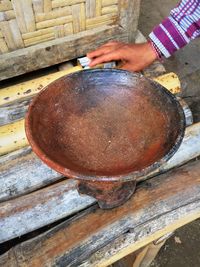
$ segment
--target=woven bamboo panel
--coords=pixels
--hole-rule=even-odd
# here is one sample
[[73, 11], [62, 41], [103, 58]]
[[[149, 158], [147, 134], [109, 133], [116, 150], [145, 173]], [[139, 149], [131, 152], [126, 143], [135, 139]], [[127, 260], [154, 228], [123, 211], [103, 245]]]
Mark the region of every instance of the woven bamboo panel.
[[85, 31], [106, 25], [110, 25], [117, 22], [119, 15], [118, 0], [0, 0], [0, 52], [1, 54], [40, 43]]

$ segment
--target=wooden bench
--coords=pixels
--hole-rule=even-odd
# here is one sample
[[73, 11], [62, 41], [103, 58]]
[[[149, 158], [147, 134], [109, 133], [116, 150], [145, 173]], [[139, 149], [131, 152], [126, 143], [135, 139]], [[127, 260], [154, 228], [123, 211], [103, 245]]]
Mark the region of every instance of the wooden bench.
[[[28, 145], [24, 132], [23, 123], [23, 118], [30, 100], [53, 76], [57, 77], [64, 74], [57, 71], [46, 76], [25, 82], [19, 85], [10, 85], [0, 91], [0, 109], [4, 115], [0, 117], [0, 179], [1, 183], [0, 192], [0, 266], [107, 266], [132, 253], [141, 249], [134, 260], [133, 267], [152, 261], [150, 255], [152, 251], [156, 254], [167, 236], [176, 229], [200, 217], [200, 160], [190, 161], [200, 156], [200, 123], [192, 124], [190, 113], [186, 113], [188, 125], [183, 142], [177, 153], [165, 164], [159, 169], [138, 181], [136, 192], [130, 200], [120, 207], [110, 210], [101, 210], [98, 206], [95, 199], [85, 195], [79, 195], [76, 189], [76, 181], [67, 179], [48, 167], [37, 158]], [[173, 77], [162, 76], [159, 81], [169, 85], [175, 92], [179, 91], [177, 78], [172, 73]], [[155, 76], [164, 72], [159, 63], [155, 63], [149, 70], [145, 70], [145, 75]], [[65, 70], [65, 74], [70, 71], [78, 70], [76, 66], [74, 70]]]

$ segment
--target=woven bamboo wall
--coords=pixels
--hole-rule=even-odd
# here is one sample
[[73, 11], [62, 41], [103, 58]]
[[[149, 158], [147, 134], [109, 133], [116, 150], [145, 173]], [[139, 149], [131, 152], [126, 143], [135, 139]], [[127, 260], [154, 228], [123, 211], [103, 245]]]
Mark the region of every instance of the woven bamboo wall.
[[40, 43], [70, 35], [90, 29], [96, 28], [100, 26], [114, 24], [118, 18], [118, 0], [0, 0], [0, 52], [1, 54]]

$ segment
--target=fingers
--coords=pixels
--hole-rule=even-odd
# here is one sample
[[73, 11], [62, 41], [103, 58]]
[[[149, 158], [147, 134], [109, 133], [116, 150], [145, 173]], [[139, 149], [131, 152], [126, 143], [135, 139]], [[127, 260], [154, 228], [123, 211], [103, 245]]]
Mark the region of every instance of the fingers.
[[120, 60], [120, 54], [116, 52], [110, 52], [112, 53], [105, 54], [95, 58], [96, 59], [91, 60], [90, 65], [89, 63], [90, 67], [96, 66], [95, 65], [103, 63], [108, 62], [115, 60]]
[[95, 50], [88, 53], [87, 52], [87, 57], [91, 58], [91, 59], [102, 55], [110, 52], [118, 48], [118, 46], [120, 46], [123, 44], [116, 41], [110, 41], [106, 43], [101, 46]]
[[127, 70], [132, 72], [136, 72], [141, 70], [142, 69], [138, 68], [138, 66], [133, 65], [135, 64], [125, 63], [127, 64], [120, 65], [120, 69]]
[[110, 52], [111, 51], [110, 46], [103, 46], [99, 48], [98, 49], [87, 54], [87, 58], [88, 57], [91, 59], [101, 56]]

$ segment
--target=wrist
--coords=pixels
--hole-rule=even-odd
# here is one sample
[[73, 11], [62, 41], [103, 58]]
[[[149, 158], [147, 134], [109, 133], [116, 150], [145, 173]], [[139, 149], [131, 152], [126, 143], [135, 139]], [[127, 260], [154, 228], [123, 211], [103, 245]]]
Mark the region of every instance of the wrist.
[[162, 58], [163, 56], [161, 52], [155, 44], [150, 38], [147, 43], [148, 43], [149, 46], [154, 54], [154, 55], [156, 58], [155, 59], [162, 61]]

